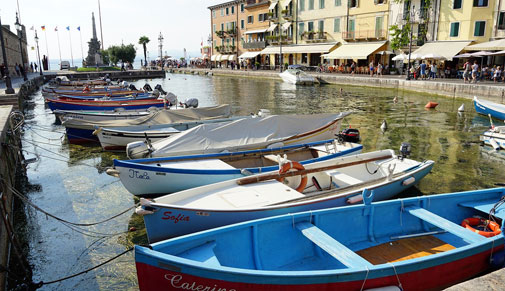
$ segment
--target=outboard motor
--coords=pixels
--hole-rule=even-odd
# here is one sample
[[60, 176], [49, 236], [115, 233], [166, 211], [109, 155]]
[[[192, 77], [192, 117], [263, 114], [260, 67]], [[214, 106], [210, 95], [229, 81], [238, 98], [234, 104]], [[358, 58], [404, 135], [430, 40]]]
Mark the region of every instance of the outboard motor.
[[168, 94], [167, 93], [167, 92], [163, 90], [162, 86], [159, 84], [157, 84], [154, 89], [157, 90], [164, 95]]
[[176, 105], [178, 100], [176, 95], [171, 92], [168, 92], [164, 98], [164, 100], [166, 100], [168, 106]]
[[137, 87], [136, 89], [135, 85], [131, 84], [129, 85], [129, 89], [133, 91], [137, 91]]
[[160, 93], [156, 88], [151, 94], [157, 98], [160, 96]]
[[127, 81], [123, 81], [122, 80], [121, 85], [123, 88], [128, 88], [129, 84]]
[[147, 92], [149, 92], [153, 91], [152, 87], [147, 83], [143, 86], [143, 90]]
[[400, 154], [401, 154], [399, 158], [402, 160], [407, 157], [411, 154], [411, 144], [406, 142], [402, 142], [401, 146], [400, 147]]
[[340, 142], [349, 142], [358, 143], [360, 140], [360, 134], [358, 129], [352, 128], [347, 128], [343, 130], [337, 136]]
[[198, 99], [194, 98], [190, 98], [188, 99], [183, 103], [180, 104], [183, 106], [185, 107], [183, 108], [188, 108], [190, 107], [197, 108], [199, 103]]

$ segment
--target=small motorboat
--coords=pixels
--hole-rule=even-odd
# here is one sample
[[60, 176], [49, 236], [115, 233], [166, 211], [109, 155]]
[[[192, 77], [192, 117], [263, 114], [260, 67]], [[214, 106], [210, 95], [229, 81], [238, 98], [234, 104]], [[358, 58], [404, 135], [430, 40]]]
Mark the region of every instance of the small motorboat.
[[339, 132], [342, 119], [351, 113], [346, 112], [342, 113], [330, 113], [310, 115], [278, 115], [258, 116], [254, 118], [244, 118], [225, 123], [203, 124], [181, 133], [154, 143], [139, 142], [127, 144], [127, 155], [130, 159], [150, 157], [159, 157], [193, 155], [242, 151], [291, 145], [331, 139]]
[[45, 100], [49, 108], [53, 111], [57, 109], [64, 110], [113, 110], [120, 107], [129, 110], [146, 109], [152, 107], [166, 107], [166, 102], [163, 98], [155, 99], [145, 99], [113, 100], [115, 99], [107, 100], [70, 100], [54, 99], [48, 98]]
[[474, 106], [477, 113], [482, 114], [487, 116], [490, 115], [495, 118], [499, 120], [504, 121], [505, 119], [505, 105], [485, 100], [481, 100], [474, 96]]
[[[149, 196], [157, 196], [178, 191], [255, 174], [279, 170], [279, 156], [286, 155], [289, 160], [296, 161], [303, 165], [361, 152], [362, 146], [358, 144], [346, 142], [341, 143], [334, 140], [326, 140], [318, 142], [267, 149], [215, 154], [181, 156], [135, 160], [114, 160], [114, 167], [108, 173], [119, 177], [127, 190], [134, 195]], [[138, 175], [132, 175], [133, 172], [150, 179], [137, 179]]]
[[[375, 191], [374, 201], [389, 199], [406, 189], [413, 186], [429, 173], [434, 165], [433, 161], [418, 162], [401, 156], [396, 156], [391, 149], [367, 153], [355, 154], [307, 163], [303, 165], [295, 161], [281, 161], [280, 171], [253, 175], [181, 191], [150, 200], [142, 198], [137, 213], [144, 214], [144, 221], [149, 241], [154, 242], [173, 237], [242, 221], [295, 212], [350, 205], [363, 202], [362, 191], [367, 188]], [[126, 172], [134, 177], [130, 183], [148, 183], [152, 176], [140, 168]], [[176, 223], [170, 221], [165, 217], [168, 212], [173, 217], [186, 218]], [[153, 175], [163, 175], [163, 170]]]
[[314, 84], [315, 80], [315, 78], [314, 77], [299, 69], [288, 69], [279, 74], [279, 75], [282, 79], [284, 82], [292, 84], [299, 84], [310, 85]]
[[[230, 225], [167, 240], [147, 246], [135, 246], [135, 259], [139, 286], [140, 290], [188, 289], [195, 290], [367, 290], [440, 290], [496, 268], [502, 267], [505, 254], [504, 248], [503, 221], [505, 217], [505, 188], [491, 189], [417, 197], [372, 203], [376, 192], [367, 190], [363, 192], [364, 204], [344, 207], [293, 213]], [[164, 222], [167, 228], [186, 223], [192, 219], [165, 212]], [[211, 217], [201, 213], [206, 220]]]
[[159, 110], [163, 110], [163, 108], [153, 107], [145, 109], [133, 110], [126, 110], [120, 107], [113, 110], [94, 111], [78, 110], [54, 110], [53, 112], [58, 120], [63, 123], [67, 119], [76, 119], [89, 121], [94, 122], [110, 120], [133, 119], [151, 114], [151, 113]]

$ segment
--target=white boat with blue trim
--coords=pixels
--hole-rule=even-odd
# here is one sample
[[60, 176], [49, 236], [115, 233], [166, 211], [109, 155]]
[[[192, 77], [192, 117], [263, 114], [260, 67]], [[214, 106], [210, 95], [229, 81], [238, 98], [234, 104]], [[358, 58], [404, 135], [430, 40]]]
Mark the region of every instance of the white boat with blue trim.
[[[335, 158], [299, 166], [294, 161], [283, 163], [281, 171], [255, 175], [208, 185], [174, 193], [150, 200], [141, 198], [141, 205], [137, 210], [137, 214], [143, 214], [148, 237], [151, 243], [172, 237], [243, 221], [295, 212], [350, 205], [363, 202], [362, 191], [367, 187], [375, 192], [374, 201], [389, 199], [417, 183], [428, 174], [434, 165], [433, 161], [418, 162], [401, 156], [396, 156], [391, 149]], [[293, 167], [298, 171], [290, 171]]]

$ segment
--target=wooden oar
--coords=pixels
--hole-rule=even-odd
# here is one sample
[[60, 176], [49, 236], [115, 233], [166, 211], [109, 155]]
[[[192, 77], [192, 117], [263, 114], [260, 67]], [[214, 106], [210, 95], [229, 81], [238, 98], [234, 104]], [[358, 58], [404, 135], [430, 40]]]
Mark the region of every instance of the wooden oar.
[[288, 172], [281, 174], [277, 173], [273, 173], [260, 175], [253, 177], [248, 177], [237, 180], [237, 185], [245, 185], [273, 179], [278, 179], [282, 178], [308, 174], [318, 172], [336, 169], [370, 162], [392, 158], [392, 154], [383, 156], [364, 160], [346, 163], [338, 164], [322, 167], [316, 168], [297, 171]]

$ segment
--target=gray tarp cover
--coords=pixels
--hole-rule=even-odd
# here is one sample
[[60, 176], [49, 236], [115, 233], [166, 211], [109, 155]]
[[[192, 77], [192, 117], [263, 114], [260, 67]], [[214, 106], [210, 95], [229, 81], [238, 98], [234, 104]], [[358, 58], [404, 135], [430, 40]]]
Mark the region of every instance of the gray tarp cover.
[[179, 123], [200, 120], [209, 120], [231, 117], [231, 105], [225, 104], [211, 107], [193, 108], [170, 110], [165, 110], [157, 111], [145, 116], [133, 119], [115, 120], [100, 121], [96, 122], [84, 121], [77, 119], [67, 119], [63, 124], [64, 126], [74, 128], [87, 129], [92, 130], [98, 127], [134, 126], [143, 125], [153, 125]]
[[[315, 130], [335, 121], [341, 119], [349, 114], [349, 112], [334, 114], [336, 113], [309, 115], [273, 115], [264, 117], [250, 118], [245, 118], [230, 122], [210, 124], [203, 124], [179, 134], [159, 141], [152, 144], [155, 151], [151, 153], [153, 157], [158, 157], [191, 154], [218, 153], [224, 151], [235, 151], [262, 148], [275, 143], [284, 142], [287, 144], [286, 139], [296, 135], [301, 134]], [[327, 130], [293, 143], [296, 144], [335, 138], [334, 131]], [[337, 122], [338, 130], [341, 122]]]

